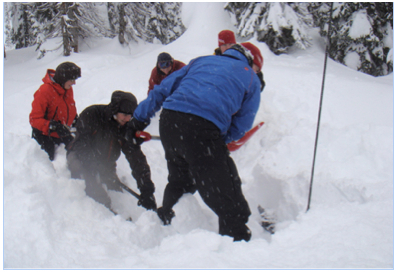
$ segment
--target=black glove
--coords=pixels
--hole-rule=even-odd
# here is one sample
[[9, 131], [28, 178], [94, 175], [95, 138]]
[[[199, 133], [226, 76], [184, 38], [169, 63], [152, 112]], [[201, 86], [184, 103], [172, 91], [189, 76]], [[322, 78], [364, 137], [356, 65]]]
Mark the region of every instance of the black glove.
[[134, 128], [127, 127], [126, 132], [126, 134], [125, 139], [126, 139], [128, 143], [132, 143], [134, 145], [141, 145], [144, 141], [145, 139], [136, 136], [137, 130], [132, 129]]
[[156, 211], [157, 207], [156, 203], [155, 198], [152, 192], [142, 192], [139, 199], [138, 203], [138, 206], [141, 206], [147, 209], [147, 210], [151, 210]]
[[60, 136], [58, 137], [63, 138], [71, 135], [71, 134], [69, 130], [66, 126], [62, 124], [58, 121], [51, 120], [49, 124], [49, 131], [51, 132], [55, 132]]
[[148, 123], [147, 123], [139, 121], [134, 117], [128, 122], [127, 126], [130, 128], [134, 129], [135, 131], [140, 130], [138, 131], [142, 131], [150, 124]]
[[169, 225], [171, 222], [171, 220], [174, 216], [175, 218], [175, 213], [172, 209], [168, 210], [167, 210], [162, 207], [161, 207], [157, 210], [157, 214], [158, 216], [162, 221], [164, 225]]
[[126, 135], [125, 137], [128, 142], [132, 142], [135, 145], [141, 145], [144, 141], [144, 139], [142, 138], [136, 137], [136, 133], [137, 131], [141, 131], [147, 127], [148, 125], [147, 123], [141, 122], [134, 118], [132, 118], [127, 124]]

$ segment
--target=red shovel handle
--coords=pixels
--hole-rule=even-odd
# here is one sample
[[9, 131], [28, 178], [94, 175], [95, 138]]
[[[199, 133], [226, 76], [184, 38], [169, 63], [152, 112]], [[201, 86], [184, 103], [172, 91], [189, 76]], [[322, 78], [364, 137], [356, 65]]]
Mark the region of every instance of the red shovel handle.
[[148, 132], [140, 131], [136, 131], [136, 134], [135, 134], [137, 138], [141, 138], [144, 139], [144, 142], [150, 141], [151, 140], [151, 136]]
[[235, 151], [237, 150], [246, 143], [251, 136], [260, 128], [264, 125], [264, 122], [261, 122], [247, 132], [246, 133], [242, 138], [236, 141], [230, 142], [227, 146], [229, 151]]

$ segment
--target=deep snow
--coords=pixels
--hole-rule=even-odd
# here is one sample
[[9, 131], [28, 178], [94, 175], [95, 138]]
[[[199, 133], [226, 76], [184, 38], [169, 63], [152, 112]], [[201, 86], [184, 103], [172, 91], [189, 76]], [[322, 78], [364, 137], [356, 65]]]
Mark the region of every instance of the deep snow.
[[[353, 70], [330, 60], [328, 62], [311, 208], [306, 212], [324, 61], [324, 41], [313, 32], [313, 46], [306, 50], [293, 49], [288, 55], [274, 56], [263, 43], [250, 40], [261, 49], [265, 61], [263, 71], [267, 86], [262, 94], [261, 103], [255, 122], [265, 121], [264, 125], [243, 148], [232, 153], [243, 183], [243, 190], [253, 212], [248, 224], [253, 234], [251, 242], [233, 242], [231, 238], [218, 235], [217, 219], [214, 213], [203, 203], [198, 195], [185, 195], [175, 207], [176, 215], [170, 226], [162, 226], [156, 214], [136, 206], [136, 199], [127, 193], [114, 195], [113, 200], [123, 216], [115, 216], [104, 207], [85, 195], [83, 181], [71, 179], [67, 168], [64, 148], [60, 147], [54, 162], [50, 162], [46, 154], [31, 137], [31, 129], [28, 118], [34, 93], [40, 85], [47, 68], [55, 68], [60, 62], [71, 61], [82, 67], [82, 76], [74, 87], [78, 113], [91, 104], [108, 104], [113, 91], [118, 89], [135, 93], [139, 102], [146, 97], [149, 76], [159, 52], [167, 51], [176, 59], [186, 63], [198, 56], [212, 54], [217, 45], [217, 33], [223, 29], [235, 29], [228, 14], [222, 10], [223, 3], [185, 3], [183, 12], [185, 25], [188, 29], [182, 37], [167, 46], [141, 43], [123, 47], [114, 39], [92, 40], [83, 42], [80, 53], [63, 58], [61, 51], [49, 53], [39, 61], [33, 48], [7, 51], [7, 58], [4, 62], [4, 115], [3, 258], [3, 268], [8, 269], [320, 269], [390, 269], [394, 268], [393, 196], [393, 75], [376, 78]], [[151, 141], [142, 145], [152, 170], [152, 175], [156, 188], [155, 196], [160, 206], [168, 174], [160, 141]], [[275, 234], [271, 236], [258, 225], [259, 215], [256, 207], [260, 204], [278, 219]], [[123, 154], [118, 161], [118, 174], [131, 188], [137, 189]], [[146, 131], [158, 134], [158, 113]], [[132, 216], [133, 222], [124, 221], [127, 216]]]

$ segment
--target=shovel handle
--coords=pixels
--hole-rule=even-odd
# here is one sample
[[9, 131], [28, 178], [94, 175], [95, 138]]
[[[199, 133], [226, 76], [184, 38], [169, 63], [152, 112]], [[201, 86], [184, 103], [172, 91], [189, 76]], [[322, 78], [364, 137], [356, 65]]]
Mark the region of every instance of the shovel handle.
[[136, 133], [136, 137], [139, 138], [140, 138], [144, 139], [144, 143], [145, 142], [152, 140], [160, 140], [160, 136], [154, 136], [147, 132], [143, 131], [137, 131]]

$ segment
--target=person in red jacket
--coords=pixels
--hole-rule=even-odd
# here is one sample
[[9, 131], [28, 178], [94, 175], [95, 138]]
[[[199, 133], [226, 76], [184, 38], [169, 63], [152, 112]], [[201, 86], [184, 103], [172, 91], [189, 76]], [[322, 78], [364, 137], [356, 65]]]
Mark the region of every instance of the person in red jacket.
[[48, 69], [44, 78], [42, 79], [43, 83], [34, 95], [34, 99], [32, 103], [32, 110], [29, 116], [29, 120], [32, 127], [32, 137], [36, 140], [43, 150], [47, 152], [51, 161], [55, 158], [55, 145], [65, 144], [65, 148], [73, 139], [69, 129], [77, 116], [77, 112], [75, 104], [72, 85], [74, 85], [77, 78], [81, 77], [81, 69], [75, 64], [71, 62], [64, 62], [59, 65], [56, 70]]
[[148, 94], [153, 89], [155, 85], [159, 85], [164, 78], [165, 78], [173, 72], [178, 70], [185, 66], [186, 64], [180, 61], [176, 60], [173, 59], [169, 53], [163, 52], [158, 55], [158, 58], [156, 66], [152, 71], [150, 76], [149, 83]]

